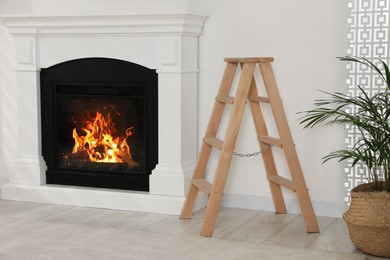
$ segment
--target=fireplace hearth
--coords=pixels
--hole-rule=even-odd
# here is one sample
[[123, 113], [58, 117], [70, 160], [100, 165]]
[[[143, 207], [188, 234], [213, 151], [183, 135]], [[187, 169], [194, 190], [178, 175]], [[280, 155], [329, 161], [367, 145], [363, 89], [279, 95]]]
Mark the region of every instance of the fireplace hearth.
[[158, 156], [158, 126], [157, 73], [153, 70], [127, 61], [105, 58], [84, 58], [61, 63], [41, 70], [42, 151], [43, 157], [47, 164], [46, 179], [47, 184], [56, 184], [121, 189], [144, 191], [149, 191], [149, 175], [156, 165]]

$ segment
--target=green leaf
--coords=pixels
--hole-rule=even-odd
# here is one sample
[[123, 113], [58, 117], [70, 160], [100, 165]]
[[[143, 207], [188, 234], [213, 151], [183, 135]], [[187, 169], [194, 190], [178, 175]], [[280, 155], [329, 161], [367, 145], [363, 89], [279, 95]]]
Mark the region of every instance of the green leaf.
[[[311, 128], [318, 125], [322, 125], [329, 126], [333, 125], [348, 126], [352, 129], [354, 129], [362, 136], [349, 148], [332, 152], [321, 159], [323, 163], [335, 159], [339, 162], [348, 160], [352, 166], [365, 165], [367, 169], [366, 177], [371, 181], [377, 181], [382, 178], [386, 181], [390, 181], [390, 75], [389, 67], [384, 61], [380, 61], [384, 69], [384, 73], [372, 62], [365, 58], [347, 56], [338, 58], [342, 61], [354, 62], [367, 66], [380, 76], [385, 82], [387, 87], [384, 91], [371, 95], [361, 86], [357, 84], [357, 87], [361, 93], [359, 96], [349, 96], [340, 92], [330, 93], [325, 91], [321, 91], [326, 97], [314, 101], [314, 108], [303, 112], [298, 112], [301, 116], [298, 120], [301, 125], [305, 128]], [[390, 191], [390, 182], [388, 186], [388, 191]]]

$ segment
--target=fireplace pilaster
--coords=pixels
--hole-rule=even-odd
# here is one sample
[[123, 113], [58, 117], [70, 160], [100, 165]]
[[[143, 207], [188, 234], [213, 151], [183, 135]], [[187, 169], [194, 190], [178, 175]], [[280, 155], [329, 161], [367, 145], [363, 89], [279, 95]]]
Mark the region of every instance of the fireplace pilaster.
[[17, 102], [18, 106], [18, 115], [17, 120], [18, 124], [17, 143], [17, 152], [13, 166], [13, 172], [9, 174], [10, 183], [17, 183], [29, 185], [40, 185], [45, 184], [45, 163], [41, 155], [40, 142], [40, 134], [39, 97], [39, 67], [37, 59], [37, 38], [33, 36], [15, 35], [15, 46], [16, 50], [15, 67], [18, 98]]

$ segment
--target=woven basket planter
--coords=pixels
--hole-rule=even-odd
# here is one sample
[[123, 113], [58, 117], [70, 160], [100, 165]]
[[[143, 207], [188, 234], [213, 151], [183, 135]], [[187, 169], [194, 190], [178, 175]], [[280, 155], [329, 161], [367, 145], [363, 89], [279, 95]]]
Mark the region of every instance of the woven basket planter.
[[374, 192], [370, 191], [373, 184], [371, 183], [356, 186], [351, 192], [351, 204], [349, 210], [343, 215], [348, 227], [350, 238], [354, 245], [362, 251], [373, 255], [385, 257], [390, 257], [390, 192]]

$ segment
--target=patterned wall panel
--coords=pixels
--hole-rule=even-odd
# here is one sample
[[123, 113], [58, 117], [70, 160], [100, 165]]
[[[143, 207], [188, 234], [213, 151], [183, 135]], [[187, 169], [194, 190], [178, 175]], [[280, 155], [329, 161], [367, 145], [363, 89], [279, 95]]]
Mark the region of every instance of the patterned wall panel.
[[[347, 38], [348, 40], [347, 55], [364, 57], [373, 61], [379, 66], [379, 59], [389, 62], [389, 5], [390, 0], [348, 0], [348, 7], [349, 11], [348, 22], [349, 29]], [[360, 94], [357, 85], [363, 86], [368, 93], [374, 94], [385, 87], [381, 79], [364, 66], [361, 65], [348, 63], [347, 68], [346, 90], [349, 95], [356, 96]], [[349, 194], [351, 189], [357, 185], [366, 181], [364, 167], [360, 166], [352, 168], [351, 161], [348, 161], [345, 168], [346, 177], [345, 182], [345, 201], [349, 205]], [[351, 147], [362, 136], [354, 128], [346, 127], [346, 146]], [[354, 112], [354, 107], [350, 107], [350, 111]]]

